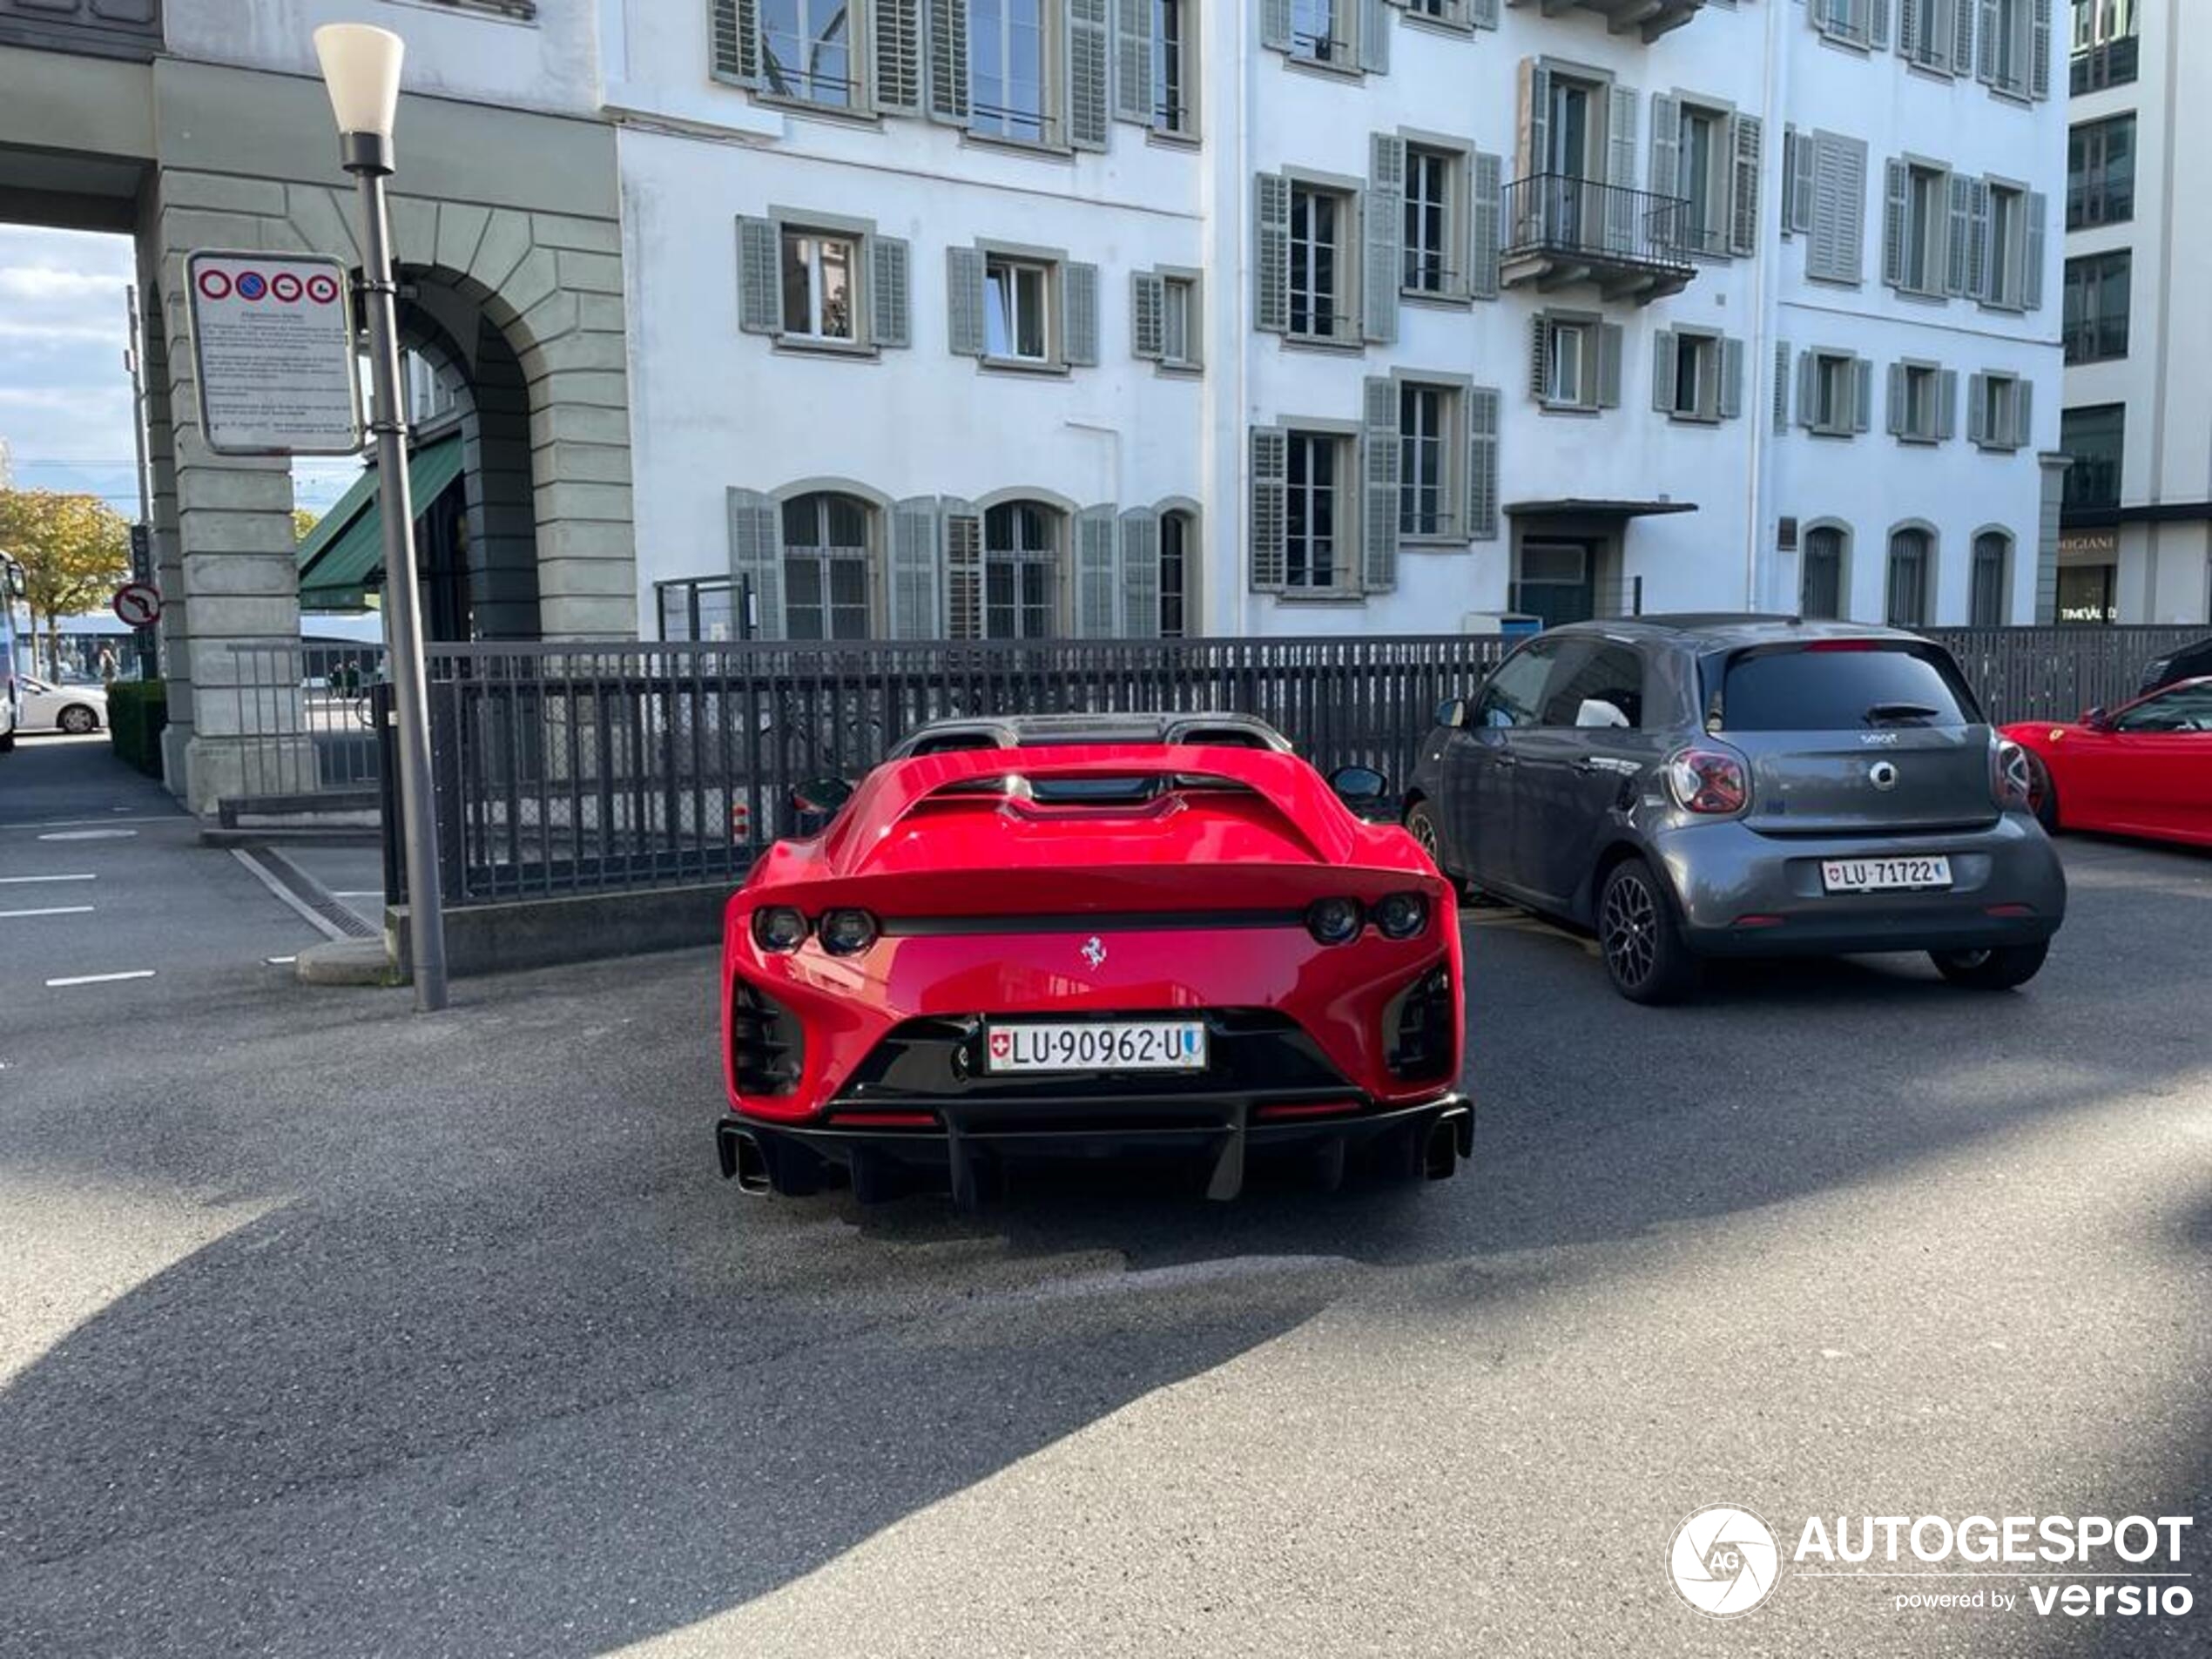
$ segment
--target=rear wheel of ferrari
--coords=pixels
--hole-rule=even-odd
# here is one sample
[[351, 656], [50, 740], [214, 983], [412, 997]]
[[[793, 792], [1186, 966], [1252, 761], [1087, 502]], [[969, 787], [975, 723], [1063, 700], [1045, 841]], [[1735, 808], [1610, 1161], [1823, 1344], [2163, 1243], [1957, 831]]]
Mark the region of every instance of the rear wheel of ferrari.
[[2047, 764], [2031, 750], [2028, 754], [2030, 775], [2029, 803], [2033, 813], [2047, 833], [2056, 834], [2060, 826], [2057, 786]]
[[1607, 875], [1598, 906], [1598, 932], [1602, 954], [1615, 989], [1629, 1000], [1648, 1005], [1682, 1001], [1696, 988], [1698, 964], [1681, 939], [1667, 899], [1649, 864], [1633, 857], [1615, 867]]
[[2008, 990], [2027, 982], [2042, 968], [2049, 952], [2047, 941], [2033, 944], [1974, 950], [1931, 951], [1931, 959], [1944, 978], [1952, 983], [1975, 989]]

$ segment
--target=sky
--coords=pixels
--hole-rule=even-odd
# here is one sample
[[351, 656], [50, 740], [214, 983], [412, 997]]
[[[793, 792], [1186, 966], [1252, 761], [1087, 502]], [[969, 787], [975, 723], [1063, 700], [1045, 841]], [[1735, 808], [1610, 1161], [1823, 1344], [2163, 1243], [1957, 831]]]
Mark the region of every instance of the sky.
[[[124, 359], [127, 341], [125, 289], [135, 278], [132, 244], [124, 236], [0, 225], [0, 435], [10, 452], [15, 488], [93, 492], [130, 519], [138, 516], [131, 391]], [[295, 500], [318, 513], [330, 506], [360, 469], [355, 462], [318, 461], [294, 467]]]

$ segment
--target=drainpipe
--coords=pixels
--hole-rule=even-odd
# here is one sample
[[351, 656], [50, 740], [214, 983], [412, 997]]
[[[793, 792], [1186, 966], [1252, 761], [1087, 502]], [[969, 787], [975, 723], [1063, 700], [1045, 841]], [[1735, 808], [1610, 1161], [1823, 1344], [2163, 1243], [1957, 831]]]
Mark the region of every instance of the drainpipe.
[[[1762, 383], [1762, 372], [1774, 362], [1774, 347], [1779, 336], [1779, 280], [1769, 280], [1781, 257], [1780, 196], [1787, 178], [1780, 171], [1771, 200], [1762, 199], [1760, 251], [1752, 262], [1751, 293], [1752, 325], [1747, 331], [1747, 351], [1753, 355], [1745, 376], [1754, 387]], [[1771, 430], [1772, 395], [1759, 408], [1745, 409], [1750, 436], [1750, 462], [1746, 474], [1747, 546], [1745, 607], [1754, 612], [1764, 610], [1760, 570], [1762, 550], [1770, 535], [1764, 509], [1777, 498], [1772, 475], [1776, 459]], [[1762, 78], [1764, 103], [1762, 119], [1780, 153], [1780, 117], [1791, 107], [1786, 94], [1787, 57], [1781, 48], [1781, 31], [1790, 8], [1778, 3], [1767, 6]], [[1777, 535], [1772, 550], [1778, 558]], [[1794, 612], [1794, 602], [1781, 608]]]

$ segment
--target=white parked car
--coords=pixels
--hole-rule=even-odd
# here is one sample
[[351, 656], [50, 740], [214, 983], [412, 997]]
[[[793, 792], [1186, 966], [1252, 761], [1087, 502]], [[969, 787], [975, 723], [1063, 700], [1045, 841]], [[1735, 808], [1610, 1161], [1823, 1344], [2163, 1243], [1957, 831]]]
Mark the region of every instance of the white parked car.
[[108, 725], [105, 688], [97, 683], [60, 682], [27, 674], [20, 678], [23, 695], [23, 718], [20, 730], [26, 732], [58, 731], [73, 734], [89, 733]]

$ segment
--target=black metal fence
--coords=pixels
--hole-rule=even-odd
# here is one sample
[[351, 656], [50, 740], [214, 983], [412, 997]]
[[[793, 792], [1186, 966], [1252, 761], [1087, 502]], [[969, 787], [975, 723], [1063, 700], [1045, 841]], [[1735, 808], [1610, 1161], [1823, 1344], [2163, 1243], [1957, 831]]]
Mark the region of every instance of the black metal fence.
[[289, 644], [280, 645], [240, 644], [229, 647], [232, 684], [200, 687], [202, 697], [236, 696], [239, 734], [243, 751], [243, 799], [344, 792], [368, 793], [378, 788], [379, 765], [368, 692], [384, 676], [384, 647], [375, 644]]
[[[790, 799], [794, 786], [818, 777], [857, 778], [919, 723], [948, 715], [1148, 710], [1243, 711], [1276, 724], [1317, 766], [1366, 764], [1402, 785], [1438, 701], [1471, 688], [1503, 651], [1496, 637], [1445, 636], [1376, 638], [999, 643], [433, 645], [428, 658], [442, 871], [448, 906], [741, 878], [760, 847], [801, 827]], [[1996, 720], [2067, 717], [2130, 695], [2146, 661], [2202, 632], [2193, 629], [1932, 630], [1957, 657]], [[387, 792], [388, 892], [403, 898], [403, 871], [389, 850], [399, 819]]]

